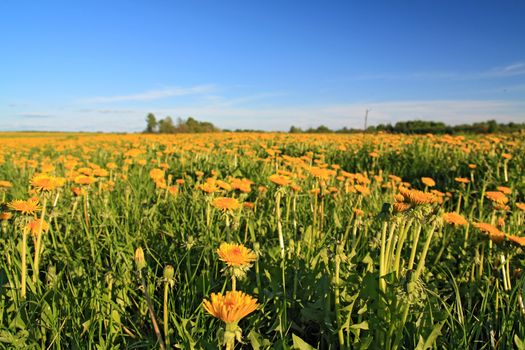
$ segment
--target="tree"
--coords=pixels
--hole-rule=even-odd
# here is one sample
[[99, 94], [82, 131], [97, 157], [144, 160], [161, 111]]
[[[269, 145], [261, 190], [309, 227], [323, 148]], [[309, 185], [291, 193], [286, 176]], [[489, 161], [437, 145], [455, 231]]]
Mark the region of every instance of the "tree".
[[300, 127], [292, 126], [291, 127], [289, 131], [289, 133], [302, 133], [303, 131]]
[[160, 120], [158, 124], [159, 124], [159, 133], [174, 133], [176, 132], [176, 128], [171, 117], [169, 117], [169, 116], [165, 118]]
[[147, 126], [145, 132], [148, 133], [153, 133], [157, 131], [158, 123], [154, 114], [153, 113], [149, 113], [146, 118]]

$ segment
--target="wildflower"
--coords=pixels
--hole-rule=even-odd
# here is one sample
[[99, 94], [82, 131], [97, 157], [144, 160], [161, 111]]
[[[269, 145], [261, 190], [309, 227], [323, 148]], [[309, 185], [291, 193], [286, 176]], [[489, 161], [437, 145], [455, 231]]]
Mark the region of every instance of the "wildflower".
[[455, 177], [455, 181], [459, 183], [463, 183], [466, 184], [470, 183], [470, 180], [466, 178], [457, 177], [456, 179]]
[[525, 237], [521, 237], [513, 235], [510, 235], [506, 238], [508, 238], [508, 240], [518, 245], [518, 246], [525, 247]]
[[[43, 222], [41, 218], [36, 219], [36, 218], [32, 220], [26, 225], [26, 229], [30, 232], [33, 237], [36, 237], [41, 233], [47, 232], [49, 229], [49, 224], [44, 220]], [[40, 232], [40, 227], [42, 227], [42, 229]]]
[[11, 188], [13, 186], [11, 182], [3, 180], [1, 180], [0, 183], [0, 189], [9, 188]]
[[253, 182], [247, 179], [237, 179], [233, 178], [235, 179], [231, 179], [231, 188], [234, 189], [238, 190], [242, 192], [247, 193], [251, 191], [251, 186]]
[[401, 202], [397, 202], [393, 204], [393, 208], [396, 213], [404, 212], [405, 211], [411, 208], [411, 205], [408, 203]]
[[22, 214], [33, 214], [41, 209], [40, 208], [40, 207], [37, 199], [32, 198], [25, 201], [23, 200], [15, 200], [9, 203], [8, 206], [12, 210], [20, 212]]
[[464, 226], [468, 224], [467, 220], [461, 215], [454, 212], [450, 212], [452, 213], [444, 213], [443, 216], [444, 221], [450, 224], [452, 224], [458, 226]]
[[356, 185], [354, 186], [357, 191], [358, 192], [364, 196], [366, 196], [370, 195], [370, 189], [365, 186], [360, 185]]
[[12, 218], [12, 213], [8, 212], [1, 212], [0, 215], [0, 220], [5, 221], [6, 221]]
[[436, 184], [434, 180], [432, 178], [428, 177], [422, 177], [421, 180], [423, 184], [429, 187], [434, 187]]
[[177, 195], [179, 191], [178, 186], [169, 186], [167, 189], [170, 194], [174, 196], [176, 196]]
[[220, 247], [216, 250], [220, 260], [225, 262], [229, 266], [251, 266], [251, 263], [257, 259], [256, 254], [250, 249], [241, 244], [229, 243], [221, 243]]
[[485, 194], [485, 196], [491, 200], [493, 202], [499, 204], [505, 204], [508, 202], [508, 198], [506, 197], [504, 193], [497, 191], [487, 191]]
[[520, 202], [516, 203], [515, 202], [515, 206], [522, 211], [524, 211], [525, 213], [525, 203], [518, 203]]
[[221, 293], [216, 294], [214, 293], [211, 294], [210, 300], [203, 299], [203, 306], [206, 311], [213, 316], [223, 321], [226, 325], [224, 333], [223, 343], [226, 347], [227, 350], [233, 350], [235, 345], [235, 340], [242, 342], [242, 330], [238, 325], [239, 321], [257, 309], [258, 305], [256, 299], [240, 291], [227, 291], [225, 295]]
[[225, 295], [212, 293], [211, 296], [210, 301], [204, 300], [203, 302], [205, 310], [215, 317], [228, 324], [231, 323], [238, 323], [238, 321], [257, 309], [258, 305], [256, 299], [240, 291], [227, 291]]
[[504, 186], [499, 186], [498, 185], [497, 190], [507, 195], [511, 195], [512, 193], [512, 189], [508, 187]]
[[154, 168], [156, 169], [152, 169], [149, 173], [150, 178], [155, 182], [161, 179], [164, 179], [165, 173], [162, 169]]
[[31, 179], [30, 183], [38, 192], [47, 191], [47, 192], [52, 191], [59, 187], [63, 185], [64, 181], [58, 178], [45, 174], [37, 174]]
[[364, 211], [358, 208], [353, 208], [353, 210], [356, 216], [362, 216], [366, 213]]
[[137, 247], [139, 248], [136, 248], [134, 257], [135, 263], [137, 270], [138, 271], [142, 270], [146, 265], [144, 253], [142, 248], [141, 247]]
[[437, 203], [438, 201], [435, 195], [429, 193], [416, 190], [412, 190], [401, 187], [399, 190], [401, 194], [405, 199], [407, 201], [415, 205], [419, 205]]
[[219, 198], [215, 198], [212, 202], [212, 205], [218, 209], [223, 210], [228, 210], [232, 211], [237, 209], [240, 207], [240, 203], [235, 198], [221, 197], [217, 197]]
[[96, 182], [96, 178], [95, 178], [91, 176], [83, 175], [79, 175], [74, 178], [74, 182], [77, 184], [82, 185], [90, 185], [95, 182]]
[[280, 186], [285, 186], [291, 184], [292, 181], [286, 176], [275, 174], [272, 175], [268, 177], [268, 179], [275, 184], [279, 185]]
[[83, 196], [87, 194], [87, 192], [84, 188], [78, 187], [74, 187], [71, 189], [74, 195], [78, 197], [81, 196]]
[[475, 227], [482, 232], [488, 234], [490, 239], [495, 242], [501, 242], [505, 240], [505, 234], [495, 227], [487, 223], [479, 222], [481, 223], [473, 223], [474, 228]]

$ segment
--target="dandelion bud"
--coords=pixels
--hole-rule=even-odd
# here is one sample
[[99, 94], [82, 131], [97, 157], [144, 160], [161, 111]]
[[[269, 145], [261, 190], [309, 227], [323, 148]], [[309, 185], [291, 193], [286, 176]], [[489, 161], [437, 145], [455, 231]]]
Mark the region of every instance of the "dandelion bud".
[[175, 283], [174, 274], [174, 269], [172, 265], [167, 265], [164, 270], [164, 278], [166, 282], [167, 283], [168, 283], [170, 287], [173, 287]]
[[137, 270], [139, 271], [143, 269], [146, 265], [143, 249], [140, 247], [138, 247], [135, 252], [135, 256], [134, 258]]

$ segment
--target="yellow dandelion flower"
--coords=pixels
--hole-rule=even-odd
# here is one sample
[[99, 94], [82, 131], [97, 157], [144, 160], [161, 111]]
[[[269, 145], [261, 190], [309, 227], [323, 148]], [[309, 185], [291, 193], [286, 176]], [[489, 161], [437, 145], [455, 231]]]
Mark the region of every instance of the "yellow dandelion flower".
[[467, 184], [470, 183], [470, 180], [466, 178], [457, 177], [456, 179], [455, 177], [455, 181], [459, 183], [463, 183]]
[[443, 217], [444, 221], [450, 224], [456, 225], [459, 226], [464, 226], [468, 224], [467, 220], [461, 215], [454, 212], [449, 212], [451, 213], [444, 213], [442, 217]]
[[525, 237], [521, 237], [513, 235], [510, 235], [506, 237], [512, 242], [519, 246], [524, 247], [525, 247]]
[[8, 206], [11, 210], [17, 211], [23, 214], [33, 214], [41, 209], [39, 205], [39, 203], [38, 199], [37, 199], [32, 198], [25, 201], [23, 200], [15, 200], [9, 203]]
[[508, 201], [508, 199], [503, 192], [495, 191], [487, 191], [485, 194], [485, 196], [493, 202], [499, 204], [506, 204]]
[[90, 185], [95, 182], [96, 182], [96, 178], [95, 178], [91, 176], [81, 175], [79, 175], [74, 178], [74, 182], [77, 184], [82, 185]]
[[411, 205], [408, 203], [401, 202], [397, 202], [393, 204], [393, 208], [396, 213], [404, 212], [405, 211], [411, 208]]
[[153, 180], [156, 181], [160, 179], [163, 179], [165, 175], [165, 173], [162, 169], [154, 168], [156, 169], [152, 169], [149, 173], [149, 177]]
[[0, 220], [5, 221], [6, 221], [12, 218], [13, 214], [10, 212], [1, 212], [0, 215]]
[[221, 293], [216, 294], [214, 293], [211, 294], [210, 300], [203, 299], [203, 306], [206, 311], [213, 316], [221, 320], [227, 324], [236, 324], [243, 318], [257, 309], [258, 305], [256, 299], [240, 291], [227, 291], [225, 295]]
[[233, 198], [225, 197], [217, 197], [219, 198], [215, 198], [212, 202], [212, 205], [218, 209], [223, 210], [230, 210], [232, 211], [237, 209], [240, 208], [240, 204], [237, 199]]
[[508, 187], [504, 186], [497, 186], [497, 190], [507, 195], [513, 194], [512, 193], [512, 189]]
[[292, 183], [292, 181], [287, 176], [276, 174], [274, 174], [270, 176], [269, 175], [268, 180], [269, 180], [275, 184], [279, 185], [280, 186], [286, 186]]
[[258, 258], [257, 257], [256, 254], [250, 249], [241, 244], [229, 243], [221, 243], [220, 247], [217, 249], [217, 253], [219, 256], [219, 260], [223, 261], [229, 266], [238, 266], [249, 265]]
[[417, 190], [412, 190], [400, 187], [399, 191], [406, 201], [410, 202], [411, 204], [418, 205], [430, 204], [438, 202], [438, 198], [434, 195], [430, 193], [424, 192]]
[[0, 189], [7, 188], [11, 188], [13, 186], [11, 182], [3, 180], [1, 180], [0, 183]]
[[59, 187], [63, 185], [63, 181], [62, 181], [58, 178], [45, 174], [37, 174], [32, 178], [30, 182], [31, 184], [38, 192], [47, 191], [47, 192], [52, 191]]
[[421, 180], [423, 184], [429, 187], [434, 187], [436, 184], [434, 180], [432, 178], [428, 177], [422, 177]]
[[492, 241], [497, 242], [501, 242], [505, 240], [505, 233], [502, 232], [491, 224], [481, 222], [479, 223], [473, 223], [474, 228], [475, 227], [482, 232], [486, 233]]
[[34, 219], [27, 223], [26, 228], [31, 234], [32, 236], [37, 237], [40, 232], [40, 225], [42, 225], [42, 229], [41, 233], [46, 233], [49, 229], [49, 224], [44, 220], [43, 222], [39, 217], [38, 219]]

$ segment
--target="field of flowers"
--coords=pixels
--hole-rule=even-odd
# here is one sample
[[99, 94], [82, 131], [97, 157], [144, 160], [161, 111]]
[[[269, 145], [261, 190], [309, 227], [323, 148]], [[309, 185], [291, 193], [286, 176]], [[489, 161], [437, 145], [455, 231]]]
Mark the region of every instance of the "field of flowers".
[[0, 133], [0, 248], [0, 348], [13, 349], [317, 349], [525, 349], [525, 230], [525, 138], [523, 134], [478, 136], [324, 135], [255, 134], [135, 135], [37, 133]]

